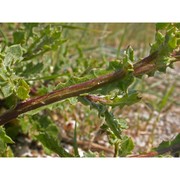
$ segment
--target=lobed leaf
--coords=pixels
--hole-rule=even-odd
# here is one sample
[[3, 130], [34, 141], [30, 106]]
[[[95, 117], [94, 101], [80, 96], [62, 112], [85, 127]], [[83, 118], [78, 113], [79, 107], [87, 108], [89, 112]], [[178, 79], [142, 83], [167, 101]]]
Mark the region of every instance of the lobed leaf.
[[83, 104], [91, 106], [89, 107], [95, 109], [98, 111], [100, 117], [104, 117], [106, 122], [106, 123], [111, 130], [115, 135], [116, 137], [121, 138], [121, 134], [122, 130], [121, 123], [123, 122], [119, 123], [118, 119], [114, 117], [113, 113], [108, 111], [107, 107], [103, 105], [94, 103], [94, 102], [88, 100], [88, 99], [84, 97], [80, 97], [78, 98]]
[[3, 155], [5, 152], [7, 148], [7, 144], [11, 143], [10, 144], [14, 143], [14, 141], [8, 136], [7, 136], [4, 128], [0, 126], [0, 156], [4, 156]]

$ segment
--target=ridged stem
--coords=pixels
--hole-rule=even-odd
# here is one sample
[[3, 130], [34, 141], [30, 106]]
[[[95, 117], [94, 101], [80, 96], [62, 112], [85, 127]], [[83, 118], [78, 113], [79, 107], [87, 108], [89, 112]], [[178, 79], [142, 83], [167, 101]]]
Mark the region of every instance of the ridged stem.
[[[52, 92], [45, 95], [44, 95], [27, 100], [20, 103], [12, 110], [8, 111], [2, 115], [0, 117], [0, 125], [6, 124], [16, 118], [20, 115], [32, 110], [63, 100], [72, 97], [78, 96], [84, 93], [88, 93], [90, 92], [106, 85], [122, 79], [126, 76], [126, 71], [121, 69], [118, 71], [92, 79], [85, 82], [69, 86]], [[157, 57], [159, 53], [156, 52], [138, 62], [134, 64], [134, 73], [133, 71], [134, 76], [139, 76], [150, 72], [155, 70], [156, 68], [154, 61]]]

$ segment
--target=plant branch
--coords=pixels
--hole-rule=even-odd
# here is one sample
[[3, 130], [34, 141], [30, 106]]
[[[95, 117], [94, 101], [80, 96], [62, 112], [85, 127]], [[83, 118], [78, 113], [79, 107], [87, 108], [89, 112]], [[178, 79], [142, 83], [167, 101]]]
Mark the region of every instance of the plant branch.
[[[114, 150], [109, 147], [106, 147], [102, 145], [89, 141], [82, 141], [78, 140], [77, 142], [78, 146], [80, 146], [83, 150], [87, 150], [98, 151], [98, 152], [103, 151], [109, 154], [113, 154]], [[67, 143], [71, 145], [73, 145], [73, 140], [67, 137], [63, 137], [61, 142], [63, 142]], [[91, 146], [91, 148], [88, 147]]]
[[[78, 96], [84, 93], [87, 93], [97, 89], [106, 85], [122, 79], [126, 76], [126, 70], [121, 69], [117, 71], [106, 75], [105, 75], [95, 78], [79, 84], [72, 85], [68, 87], [63, 88], [59, 90], [54, 91], [45, 95], [26, 100], [20, 103], [12, 110], [11, 110], [0, 116], [0, 125], [6, 124], [7, 123], [18, 117], [20, 115], [32, 110], [63, 100], [72, 97]], [[137, 77], [155, 70], [157, 69], [156, 65], [154, 63], [158, 55], [158, 53], [156, 52], [146, 57], [140, 61], [134, 64], [134, 70], [133, 74]]]

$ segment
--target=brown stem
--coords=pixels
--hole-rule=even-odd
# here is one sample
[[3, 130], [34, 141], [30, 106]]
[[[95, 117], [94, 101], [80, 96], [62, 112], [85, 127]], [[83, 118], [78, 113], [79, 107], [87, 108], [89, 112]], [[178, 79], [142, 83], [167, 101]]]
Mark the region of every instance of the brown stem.
[[[18, 104], [15, 109], [11, 110], [0, 116], [0, 125], [3, 125], [16, 118], [20, 115], [24, 113], [47, 105], [68, 98], [78, 96], [84, 93], [87, 93], [104, 86], [104, 85], [112, 83], [121, 79], [126, 75], [126, 71], [121, 69], [117, 71], [106, 75], [101, 76], [91, 80], [78, 84], [73, 85], [59, 90], [54, 91], [45, 95], [30, 99], [25, 101]], [[157, 58], [158, 54], [159, 53], [155, 52], [142, 60], [134, 64], [134, 73], [133, 71], [134, 76], [139, 76], [152, 71], [156, 69], [155, 63], [153, 63], [156, 58]]]
[[[78, 146], [79, 146], [84, 150], [98, 151], [100, 151], [98, 152], [103, 151], [109, 154], [113, 154], [114, 150], [109, 147], [106, 147], [102, 145], [89, 141], [82, 141], [78, 140], [77, 142]], [[73, 143], [74, 143], [72, 139], [65, 137], [63, 137], [61, 142], [63, 142], [73, 145]], [[91, 145], [91, 148], [89, 148], [89, 145]]]
[[158, 153], [156, 151], [152, 151], [154, 152], [151, 152], [143, 154], [135, 155], [130, 155], [126, 157], [132, 157], [130, 158], [134, 157], [138, 158], [137, 157], [141, 158], [144, 157], [145, 158], [150, 157], [154, 157], [158, 156]]
[[68, 98], [80, 95], [81, 94], [86, 93], [99, 88], [107, 84], [111, 83], [124, 77], [125, 75], [125, 71], [123, 70], [119, 70], [119, 71], [99, 77], [82, 83], [63, 88], [64, 89], [57, 90], [42, 96], [41, 96], [22, 102], [16, 106], [16, 108], [10, 111], [9, 111], [1, 116], [0, 117], [0, 125], [2, 125], [16, 118], [20, 115], [24, 113], [55, 102]]

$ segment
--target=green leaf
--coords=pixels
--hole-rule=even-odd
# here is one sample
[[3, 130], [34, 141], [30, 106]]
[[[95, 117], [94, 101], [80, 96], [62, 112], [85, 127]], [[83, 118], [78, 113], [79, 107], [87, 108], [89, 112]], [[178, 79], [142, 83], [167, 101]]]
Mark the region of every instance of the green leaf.
[[128, 73], [130, 74], [126, 76], [126, 77], [119, 81], [119, 87], [122, 91], [127, 93], [127, 90], [130, 85], [134, 82], [134, 77], [132, 73]]
[[[34, 136], [35, 138], [43, 144], [44, 148], [46, 148], [53, 152], [57, 153], [59, 156], [64, 157], [72, 157], [72, 155], [67, 152], [66, 151], [62, 146], [60, 142], [61, 141], [59, 129], [56, 125], [48, 116], [38, 115], [33, 115], [35, 116], [30, 117], [31, 124], [32, 126], [31, 130], [30, 130], [32, 134], [35, 134]], [[26, 130], [25, 126], [24, 128]], [[37, 134], [38, 132], [38, 135], [35, 135]], [[25, 125], [26, 127], [26, 124], [24, 124]]]
[[157, 30], [162, 30], [166, 29], [166, 27], [171, 23], [156, 23], [156, 30], [159, 31]]
[[116, 136], [119, 138], [121, 138], [121, 134], [122, 130], [120, 124], [118, 123], [118, 119], [115, 118], [112, 112], [109, 112], [107, 108], [106, 107], [106, 106], [99, 104], [97, 104], [88, 100], [87, 98], [83, 97], [79, 97], [79, 99], [82, 103], [86, 105], [90, 105], [91, 108], [96, 109], [101, 117], [105, 117], [105, 120], [108, 126], [115, 135]]
[[38, 115], [30, 116], [29, 116], [27, 121], [23, 118], [20, 119], [20, 123], [22, 127], [24, 132], [27, 132], [37, 140], [41, 142], [45, 151], [45, 152], [52, 153], [52, 152], [56, 153], [61, 157], [72, 157], [72, 155], [67, 152], [64, 148], [61, 143], [61, 139], [59, 129], [56, 125], [48, 116], [42, 115], [36, 114]]
[[159, 32], [156, 32], [155, 38], [158, 43], [159, 44], [163, 43], [163, 42], [165, 39], [164, 35], [158, 31]]
[[61, 157], [72, 157], [72, 155], [65, 151], [61, 144], [60, 143], [59, 139], [57, 137], [56, 139], [52, 136], [45, 132], [43, 132], [36, 136], [37, 140], [38, 140], [47, 148], [56, 153]]
[[[29, 96], [28, 95], [30, 89], [26, 82], [20, 77], [17, 76], [15, 70], [15, 63], [17, 67], [18, 66], [17, 61], [18, 63], [21, 59], [22, 61], [22, 49], [20, 45], [13, 45], [11, 46], [6, 48], [5, 55], [4, 54], [5, 58], [0, 63], [0, 94], [2, 94], [3, 98], [6, 98], [12, 95], [17, 95], [19, 98], [24, 100], [25, 99]], [[23, 87], [20, 87], [21, 86]]]
[[38, 33], [35, 34], [32, 30], [31, 33], [31, 34], [34, 33], [33, 35], [32, 42], [30, 46], [27, 50], [27, 51], [24, 55], [24, 61], [26, 61], [34, 58], [44, 54], [49, 51], [56, 50], [57, 50], [58, 47], [65, 42], [66, 42], [66, 40], [61, 38], [61, 26], [58, 26], [48, 25], [47, 24], [42, 27], [44, 28], [36, 28], [39, 30]]
[[180, 144], [180, 134], [178, 134], [173, 141], [171, 141], [172, 146], [173, 145]]
[[10, 125], [6, 127], [6, 134], [14, 140], [16, 139], [18, 134], [19, 134], [20, 130], [20, 126], [17, 124], [15, 124], [11, 125], [10, 123]]
[[109, 105], [113, 107], [118, 106], [122, 108], [126, 105], [128, 105], [128, 106], [136, 103], [140, 101], [141, 99], [140, 95], [136, 92], [135, 91], [133, 92], [128, 92], [130, 93], [123, 95], [125, 96], [117, 96], [113, 98], [111, 96], [109, 100], [109, 98], [107, 95], [106, 99], [108, 100], [106, 104], [107, 105]]
[[4, 106], [5, 104], [6, 108], [11, 109], [16, 106], [16, 105], [18, 101], [18, 100], [17, 96], [13, 94], [11, 94], [11, 95], [5, 98], [4, 101]]
[[118, 118], [118, 124], [121, 128], [122, 129], [127, 129], [128, 127], [126, 120], [122, 118]]
[[44, 131], [49, 133], [53, 135], [53, 133], [55, 137], [57, 137], [59, 132], [58, 129], [55, 124], [48, 116], [42, 115], [41, 116], [38, 114], [36, 115], [30, 116], [30, 119], [33, 126], [35, 130], [42, 132], [44, 132]]
[[[126, 76], [117, 83], [116, 81], [115, 85], [116, 83], [116, 88], [120, 89], [122, 91], [127, 93], [127, 90], [130, 85], [134, 82], [134, 76], [132, 72], [134, 71], [133, 68], [134, 56], [134, 52], [131, 46], [129, 46], [126, 50], [125, 52], [124, 50], [124, 54], [118, 65], [116, 61], [113, 65], [113, 66], [112, 65], [110, 62], [110, 67], [113, 67], [114, 67], [114, 71], [116, 67], [116, 70], [122, 69], [126, 71]], [[107, 89], [109, 89], [108, 87]]]
[[10, 66], [14, 64], [18, 61], [22, 60], [22, 54], [23, 56], [22, 47], [19, 45], [13, 45], [9, 47], [6, 49], [6, 55], [4, 61], [5, 66]]
[[171, 35], [168, 43], [169, 46], [174, 49], [177, 47], [177, 37], [176, 39], [175, 35]]
[[24, 43], [25, 39], [25, 32], [23, 31], [17, 31], [13, 33], [14, 44], [20, 44]]
[[27, 118], [23, 117], [25, 116], [20, 116], [19, 118], [18, 116], [19, 124], [23, 133], [25, 134], [29, 134], [31, 137], [32, 125], [29, 119]]
[[132, 65], [133, 67], [132, 62], [134, 62], [134, 51], [132, 47], [130, 45], [127, 49], [127, 52], [129, 60], [129, 64], [132, 68]]
[[122, 69], [123, 68], [122, 63], [122, 61], [118, 60], [114, 60], [109, 62], [109, 65], [108, 69], [115, 71], [119, 69]]
[[4, 97], [5, 98], [9, 96], [13, 93], [13, 89], [11, 85], [11, 84], [6, 83], [6, 84], [2, 86], [0, 90], [2, 93]]
[[111, 112], [109, 112], [106, 110], [104, 114], [105, 116], [105, 120], [108, 126], [112, 131], [115, 135], [117, 137], [121, 139], [121, 135], [122, 131], [120, 124], [118, 123], [118, 119], [115, 118]]
[[1, 62], [0, 67], [0, 85], [2, 85], [7, 82], [4, 81], [7, 81], [7, 70], [3, 67], [2, 66], [1, 68], [2, 64]]
[[164, 141], [161, 143], [160, 144], [157, 148], [154, 148], [154, 150], [158, 152], [160, 154], [162, 154], [170, 152], [172, 154], [177, 153], [175, 152], [180, 152], [180, 134], [179, 134], [171, 141]]
[[28, 90], [30, 90], [30, 88], [28, 84], [27, 84], [25, 80], [21, 79], [20, 78], [18, 83], [21, 87], [22, 86]]
[[15, 142], [8, 136], [7, 136], [5, 131], [3, 127], [0, 127], [0, 156], [4, 156], [3, 155], [5, 152], [7, 148], [7, 144], [10, 143], [11, 144]]
[[17, 93], [16, 93], [19, 98], [23, 100], [29, 97], [28, 94], [29, 93], [25, 87], [21, 86], [19, 86], [17, 90]]
[[29, 86], [23, 79], [20, 79], [18, 83], [20, 85], [17, 87], [16, 94], [20, 99], [24, 100], [28, 98], [29, 98], [30, 87]]
[[119, 152], [119, 156], [123, 157], [127, 156], [127, 155], [132, 153], [132, 151], [134, 148], [134, 144], [131, 138], [127, 136], [124, 136], [122, 139], [121, 143], [120, 144]]
[[73, 98], [68, 98], [68, 101], [71, 103], [69, 104], [76, 105], [78, 101], [77, 98], [78, 97], [71, 97]]
[[[165, 72], [167, 66], [168, 66], [172, 65], [170, 64], [176, 59], [171, 56], [174, 51], [178, 50], [178, 47], [180, 30], [179, 25], [178, 27], [176, 23], [171, 23], [167, 24], [157, 24], [157, 30], [156, 34], [155, 37], [155, 41], [151, 46], [150, 54], [151, 53], [156, 52], [158, 53], [158, 57], [155, 60], [155, 62], [156, 68], [152, 74], [153, 75], [156, 70], [158, 70], [164, 72]], [[158, 30], [162, 30], [160, 33]]]

